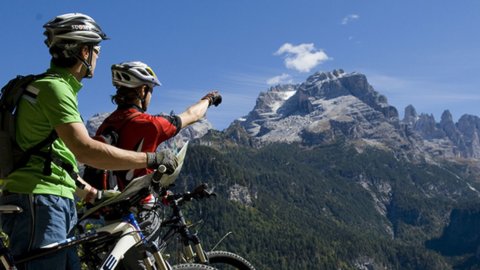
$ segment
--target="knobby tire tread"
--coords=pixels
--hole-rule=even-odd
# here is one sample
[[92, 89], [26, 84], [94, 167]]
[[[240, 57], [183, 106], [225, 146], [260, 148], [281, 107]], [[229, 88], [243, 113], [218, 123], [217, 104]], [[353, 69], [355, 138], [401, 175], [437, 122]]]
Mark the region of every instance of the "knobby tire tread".
[[239, 270], [255, 270], [255, 267], [248, 261], [242, 257], [234, 253], [225, 251], [209, 251], [211, 252], [207, 252], [207, 256], [211, 265], [215, 266], [215, 264], [225, 264], [230, 265], [234, 267]]
[[208, 265], [200, 264], [188, 263], [184, 263], [186, 264], [180, 264], [172, 266], [172, 270], [215, 270], [217, 269], [213, 267]]

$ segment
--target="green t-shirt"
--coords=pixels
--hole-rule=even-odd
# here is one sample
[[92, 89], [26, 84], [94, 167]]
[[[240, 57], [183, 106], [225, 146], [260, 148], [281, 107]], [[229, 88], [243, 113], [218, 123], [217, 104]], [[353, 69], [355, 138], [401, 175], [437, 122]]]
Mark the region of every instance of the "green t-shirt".
[[[47, 76], [32, 83], [28, 88], [38, 93], [37, 99], [32, 99], [24, 95], [19, 104], [16, 127], [16, 140], [22, 149], [28, 149], [45, 139], [56, 126], [67, 123], [82, 122], [78, 109], [77, 93], [83, 85], [66, 69], [57, 67], [52, 64], [47, 73], [59, 74], [56, 76]], [[44, 159], [33, 154], [26, 166], [18, 169], [9, 175], [5, 180], [5, 189], [11, 192], [34, 194], [51, 194], [73, 199], [73, 194], [75, 190], [75, 182], [68, 172], [52, 162], [52, 172], [50, 176], [43, 175]], [[78, 172], [75, 156], [66, 146], [62, 140], [57, 138], [52, 145], [52, 153], [64, 162], [73, 165], [74, 171]]]

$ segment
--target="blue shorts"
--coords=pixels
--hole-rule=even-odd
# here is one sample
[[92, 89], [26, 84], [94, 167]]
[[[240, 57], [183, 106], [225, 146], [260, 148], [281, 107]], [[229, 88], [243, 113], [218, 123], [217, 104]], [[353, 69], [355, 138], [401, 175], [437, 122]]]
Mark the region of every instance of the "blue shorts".
[[[42, 247], [49, 244], [65, 240], [77, 221], [77, 216], [74, 200], [54, 195], [21, 194], [11, 193], [0, 198], [0, 205], [10, 204], [19, 206], [23, 209], [23, 213], [7, 214], [2, 214], [1, 219], [2, 229], [9, 236], [10, 244], [10, 248], [14, 256], [19, 255], [31, 250]], [[63, 270], [67, 268], [67, 254], [68, 248], [17, 266], [20, 269], [50, 270], [59, 269]]]

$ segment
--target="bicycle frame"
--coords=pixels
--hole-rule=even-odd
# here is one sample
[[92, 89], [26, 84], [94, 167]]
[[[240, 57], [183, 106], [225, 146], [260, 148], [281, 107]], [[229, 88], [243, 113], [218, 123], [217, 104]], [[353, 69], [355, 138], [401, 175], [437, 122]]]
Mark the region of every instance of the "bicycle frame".
[[[105, 206], [116, 205], [122, 206], [124, 215], [121, 220], [109, 224], [104, 226], [67, 239], [60, 242], [50, 244], [15, 257], [11, 253], [0, 238], [0, 261], [7, 270], [16, 269], [15, 264], [27, 262], [36, 258], [50, 254], [54, 252], [82, 244], [114, 239], [118, 239], [113, 248], [102, 262], [101, 269], [107, 270], [114, 269], [127, 251], [132, 247], [139, 244], [144, 245], [153, 254], [155, 261], [156, 269], [161, 270], [171, 270], [170, 265], [165, 261], [159, 248], [153, 243], [148, 243], [140, 228], [136, 219], [130, 210], [130, 206], [138, 205], [139, 201], [145, 197], [144, 191], [150, 191], [152, 188], [158, 191], [172, 184], [177, 177], [182, 167], [188, 144], [187, 142], [177, 155], [179, 164], [172, 175], [164, 174], [167, 168], [162, 165], [153, 173], [136, 178], [132, 180], [122, 193], [114, 197], [105, 200], [86, 211], [80, 219], [80, 221], [88, 217]], [[22, 211], [21, 207], [10, 205], [0, 206], [0, 213], [17, 213]], [[145, 255], [144, 262], [147, 269], [153, 269], [153, 264], [149, 258]]]
[[187, 224], [180, 206], [183, 202], [192, 200], [194, 198], [199, 199], [216, 195], [212, 192], [207, 190], [207, 184], [202, 184], [195, 189], [192, 193], [168, 195], [166, 199], [166, 202], [172, 210], [171, 218], [161, 223], [161, 227], [169, 227], [169, 229], [162, 238], [162, 242], [167, 243], [177, 232], [180, 236], [183, 247], [184, 262], [198, 262], [204, 264], [208, 263], [208, 259], [199, 239], [196, 233], [191, 233]]
[[[171, 267], [164, 259], [159, 248], [154, 243], [148, 243], [140, 228], [138, 223], [130, 209], [122, 218], [122, 222], [116, 222], [96, 230], [100, 232], [104, 231], [112, 234], [121, 233], [121, 238], [115, 243], [114, 247], [103, 262], [101, 268], [107, 270], [114, 269], [127, 251], [132, 247], [140, 243], [149, 249], [155, 258], [156, 269], [161, 270], [169, 270]], [[158, 179], [162, 179], [166, 169], [164, 165], [163, 167], [158, 169], [155, 173], [139, 177], [131, 181], [122, 193], [97, 205], [86, 212], [80, 220], [82, 220], [104, 207], [117, 204], [122, 205], [122, 209], [128, 209], [132, 206], [138, 205], [139, 201], [143, 199], [149, 192], [150, 186], [158, 182]], [[145, 253], [144, 262], [147, 269], [153, 269], [154, 265]], [[176, 176], [167, 176], [169, 177], [177, 177]]]
[[227, 269], [250, 270], [255, 270], [255, 267], [247, 260], [237, 254], [226, 251], [212, 251], [232, 232], [229, 232], [220, 239], [211, 250], [205, 250], [202, 245], [200, 240], [196, 232], [190, 232], [191, 225], [187, 224], [182, 209], [182, 205], [187, 202], [192, 201], [192, 199], [199, 199], [209, 198], [216, 195], [209, 189], [207, 184], [201, 184], [195, 188], [192, 192], [188, 192], [181, 194], [169, 194], [163, 199], [163, 203], [171, 208], [172, 212], [169, 219], [162, 222], [160, 226], [169, 228], [162, 238], [162, 248], [166, 249], [170, 241], [178, 234], [181, 247], [178, 259], [182, 263], [198, 263], [215, 267], [220, 266], [219, 269], [226, 269], [222, 267], [228, 266]]
[[[132, 212], [126, 211], [121, 220], [109, 224], [97, 229], [91, 230], [76, 236], [71, 237], [60, 242], [50, 244], [18, 256], [13, 256], [8, 248], [0, 240], [0, 261], [6, 269], [16, 269], [15, 264], [24, 263], [60, 250], [91, 242], [108, 240], [113, 239], [117, 240], [113, 248], [102, 263], [101, 269], [109, 270], [114, 269], [126, 252], [132, 247], [140, 243], [147, 246], [145, 238]], [[115, 197], [108, 199], [92, 208], [87, 211], [80, 220], [85, 219], [98, 210], [105, 206], [114, 205], [120, 205], [125, 209], [129, 209], [131, 205], [135, 205], [145, 196], [143, 191], [148, 190], [154, 179], [162, 177], [163, 172], [158, 170], [154, 173], [134, 179], [126, 188], [122, 193]], [[151, 249], [154, 256], [157, 269], [164, 270], [170, 270], [168, 263], [163, 258], [159, 249], [153, 245]], [[23, 211], [20, 207], [12, 205], [4, 205], [0, 207], [0, 213], [18, 213]], [[153, 264], [149, 258], [145, 256], [144, 261], [147, 269], [153, 269]]]
[[[121, 221], [115, 222], [95, 230], [90, 230], [85, 233], [72, 237], [60, 242], [50, 244], [46, 246], [28, 252], [19, 256], [12, 257], [9, 249], [4, 245], [3, 241], [0, 241], [0, 260], [5, 269], [16, 269], [15, 264], [25, 263], [29, 261], [52, 253], [61, 250], [89, 242], [102, 241], [109, 239], [119, 239], [116, 243], [113, 249], [108, 255], [100, 268], [106, 270], [115, 268], [127, 250], [141, 242], [146, 243], [143, 235], [133, 214], [131, 213], [123, 217]], [[163, 258], [158, 249], [154, 254], [156, 264], [158, 269], [165, 270], [170, 269], [168, 264]], [[5, 205], [0, 208], [0, 213], [14, 213], [22, 211], [20, 207], [16, 206]], [[147, 257], [144, 260], [147, 269], [153, 269], [153, 264]]]

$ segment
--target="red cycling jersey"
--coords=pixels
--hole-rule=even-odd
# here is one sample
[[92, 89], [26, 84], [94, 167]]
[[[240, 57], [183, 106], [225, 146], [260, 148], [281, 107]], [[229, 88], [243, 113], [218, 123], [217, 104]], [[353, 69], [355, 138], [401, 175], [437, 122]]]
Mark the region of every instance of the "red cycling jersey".
[[[158, 146], [163, 142], [176, 135], [181, 130], [181, 119], [175, 115], [151, 115], [145, 112], [137, 106], [129, 106], [127, 107], [120, 107], [104, 120], [96, 132], [96, 137], [101, 135], [107, 129], [113, 129], [118, 133], [119, 139], [116, 146], [123, 149], [141, 152], [155, 152]], [[127, 182], [137, 177], [152, 172], [152, 169], [138, 169], [126, 172], [116, 173], [119, 187], [121, 191], [129, 183]]]

